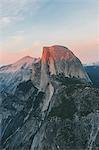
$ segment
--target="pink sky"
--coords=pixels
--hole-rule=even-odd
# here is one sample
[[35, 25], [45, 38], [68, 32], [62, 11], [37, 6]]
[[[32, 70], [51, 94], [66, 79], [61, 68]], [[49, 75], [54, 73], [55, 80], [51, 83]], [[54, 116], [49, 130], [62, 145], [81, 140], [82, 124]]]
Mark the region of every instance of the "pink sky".
[[[73, 52], [82, 62], [83, 63], [90, 63], [94, 62], [99, 61], [99, 58], [98, 41], [94, 40], [95, 41], [88, 41], [80, 43], [81, 42], [77, 43], [73, 43], [69, 42], [67, 46], [64, 42], [60, 45], [62, 45], [67, 47], [72, 50]], [[45, 45], [37, 43], [36, 43], [32, 45], [31, 48], [22, 49], [16, 50], [6, 51], [5, 49], [1, 51], [0, 52], [0, 64], [8, 64], [12, 63], [25, 56], [40, 57], [41, 57], [43, 46], [49, 46], [52, 44], [47, 44]], [[18, 44], [17, 41], [16, 44]], [[12, 44], [11, 47], [13, 47]], [[55, 45], [57, 44], [56, 42]], [[54, 46], [54, 43], [53, 44]]]

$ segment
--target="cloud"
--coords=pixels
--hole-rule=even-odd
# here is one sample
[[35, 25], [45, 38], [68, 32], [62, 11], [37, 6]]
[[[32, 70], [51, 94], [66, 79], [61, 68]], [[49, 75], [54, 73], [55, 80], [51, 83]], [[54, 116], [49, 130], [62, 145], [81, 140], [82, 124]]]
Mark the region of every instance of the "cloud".
[[25, 18], [21, 17], [17, 17], [7, 16], [3, 16], [5, 17], [0, 17], [0, 28], [1, 30], [16, 22], [19, 21], [21, 21]]
[[0, 28], [1, 30], [3, 26], [3, 29], [5, 27], [11, 22], [10, 17], [0, 17]]
[[4, 15], [13, 16], [22, 15], [24, 13], [29, 12], [27, 11], [31, 8], [35, 8], [31, 10], [33, 10], [38, 7], [39, 1], [40, 0], [0, 0], [0, 7], [1, 11], [0, 12], [0, 17], [1, 15], [6, 16]]
[[8, 23], [6, 24], [10, 23], [10, 18], [8, 17], [2, 17], [1, 20], [0, 18], [1, 22]]
[[22, 20], [26, 19], [27, 16], [35, 14], [35, 12], [39, 9], [41, 5], [41, 1], [39, 0], [0, 0], [0, 28], [4, 28], [7, 27], [7, 26], [17, 22], [18, 21], [24, 21]]

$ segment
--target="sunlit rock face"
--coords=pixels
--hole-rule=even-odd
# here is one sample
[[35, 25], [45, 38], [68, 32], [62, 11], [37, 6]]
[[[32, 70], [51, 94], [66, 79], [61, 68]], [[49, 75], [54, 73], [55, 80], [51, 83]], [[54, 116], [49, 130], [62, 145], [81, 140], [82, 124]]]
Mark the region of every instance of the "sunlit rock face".
[[41, 71], [41, 82], [40, 86], [41, 90], [45, 90], [48, 83], [49, 84], [50, 82], [50, 77], [51, 75], [55, 75], [62, 74], [67, 77], [74, 77], [82, 79], [84, 81], [90, 82], [90, 80], [80, 61], [68, 48], [61, 46], [56, 45], [54, 46], [48, 47], [44, 47], [43, 50], [42, 58]]

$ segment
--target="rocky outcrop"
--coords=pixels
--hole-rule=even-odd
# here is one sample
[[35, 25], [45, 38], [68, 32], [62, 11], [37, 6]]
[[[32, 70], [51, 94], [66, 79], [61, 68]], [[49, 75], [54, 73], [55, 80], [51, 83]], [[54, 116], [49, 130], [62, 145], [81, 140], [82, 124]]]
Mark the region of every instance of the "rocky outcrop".
[[62, 46], [54, 45], [56, 46], [48, 47], [44, 47], [43, 50], [41, 62], [41, 73], [40, 84], [40, 88], [39, 86], [40, 91], [42, 91], [46, 93], [46, 96], [43, 102], [43, 105], [46, 106], [42, 111], [45, 110], [43, 111], [47, 110], [47, 108], [50, 102], [53, 95], [55, 89], [51, 81], [52, 76], [63, 75], [65, 77], [72, 78], [74, 77], [78, 79], [82, 80], [82, 82], [92, 83], [82, 65], [80, 61], [68, 48]]
[[[35, 87], [31, 81], [24, 82], [19, 85], [14, 95], [7, 95], [2, 92], [2, 101], [0, 110], [3, 115], [2, 121], [1, 140], [1, 149], [4, 150], [44, 150], [55, 150], [59, 149], [60, 150], [81, 149], [92, 150], [96, 149], [99, 145], [99, 90], [82, 83], [67, 83], [67, 78], [64, 78], [62, 82], [61, 78], [59, 77], [54, 79], [52, 82], [55, 90], [49, 104], [45, 102], [45, 106], [43, 103], [46, 97], [46, 93], [40, 91]], [[48, 104], [48, 106], [46, 110], [46, 108]]]
[[57, 46], [48, 47], [44, 47], [43, 50], [42, 58], [41, 73], [41, 82], [40, 87], [42, 91], [46, 90], [46, 85], [50, 83], [50, 76], [53, 75], [63, 74], [66, 77], [74, 77], [82, 79], [82, 80], [87, 82], [91, 82], [89, 78], [80, 61], [68, 48], [61, 46], [55, 45]]
[[36, 87], [39, 89], [40, 88], [40, 84], [41, 72], [41, 61], [40, 59], [37, 63], [37, 61], [32, 64], [32, 75], [31, 79], [33, 83], [35, 86]]
[[[52, 97], [48, 106], [47, 113], [46, 111], [47, 116], [44, 121], [40, 129], [37, 134], [34, 138], [31, 148], [31, 150], [54, 150], [52, 149], [57, 150], [57, 149], [62, 150], [67, 150], [74, 149], [72, 150], [81, 149], [91, 150], [98, 149], [99, 145], [99, 105], [98, 107], [99, 101], [99, 89], [92, 88], [92, 87], [80, 82], [79, 83], [75, 82], [75, 79], [71, 78], [72, 82], [67, 82], [68, 78], [64, 78], [64, 75], [62, 81], [62, 76], [57, 76], [59, 77], [54, 78], [53, 85], [55, 89], [54, 93]], [[73, 82], [74, 79], [74, 84]]]
[[33, 63], [37, 63], [41, 60], [40, 59], [34, 58], [27, 56], [25, 57], [24, 57], [13, 64], [1, 67], [0, 70], [0, 92], [5, 91], [8, 93], [14, 93], [18, 84], [24, 81], [29, 81], [27, 80], [31, 79], [32, 75], [32, 65]]
[[81, 150], [97, 150], [99, 146], [99, 89], [92, 86], [91, 82], [80, 61], [71, 51], [64, 47], [60, 46], [51, 46], [53, 47], [44, 48], [43, 51], [42, 59], [33, 63], [32, 68], [32, 75], [30, 79], [17, 84], [16, 88], [14, 93], [7, 93], [4, 91], [1, 92], [0, 99], [0, 107], [1, 129], [1, 144], [0, 146], [1, 150]]

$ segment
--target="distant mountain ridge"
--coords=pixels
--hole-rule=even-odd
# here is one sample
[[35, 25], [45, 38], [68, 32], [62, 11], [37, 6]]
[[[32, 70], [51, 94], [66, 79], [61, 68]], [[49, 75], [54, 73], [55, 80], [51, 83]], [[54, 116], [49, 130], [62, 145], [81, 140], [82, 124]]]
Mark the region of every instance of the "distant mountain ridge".
[[12, 64], [7, 65], [0, 67], [0, 72], [4, 72], [2, 71], [7, 72], [14, 72], [19, 70], [23, 68], [32, 68], [33, 61], [34, 62], [35, 62], [39, 60], [39, 58], [35, 58], [28, 56], [26, 56], [24, 57]]
[[99, 66], [97, 65], [92, 65], [90, 66], [84, 66], [84, 67], [92, 82], [94, 86], [98, 87], [99, 89]]
[[99, 66], [99, 62], [97, 62], [99, 61], [95, 62], [83, 64], [85, 66]]
[[30, 79], [31, 79], [32, 73], [32, 67], [33, 63], [38, 63], [36, 62], [40, 61], [40, 58], [35, 58], [28, 56], [22, 58], [16, 62], [12, 64], [0, 67], [0, 91], [4, 91], [3, 90], [9, 93], [13, 93], [15, 90], [17, 86], [20, 82], [26, 81]]

